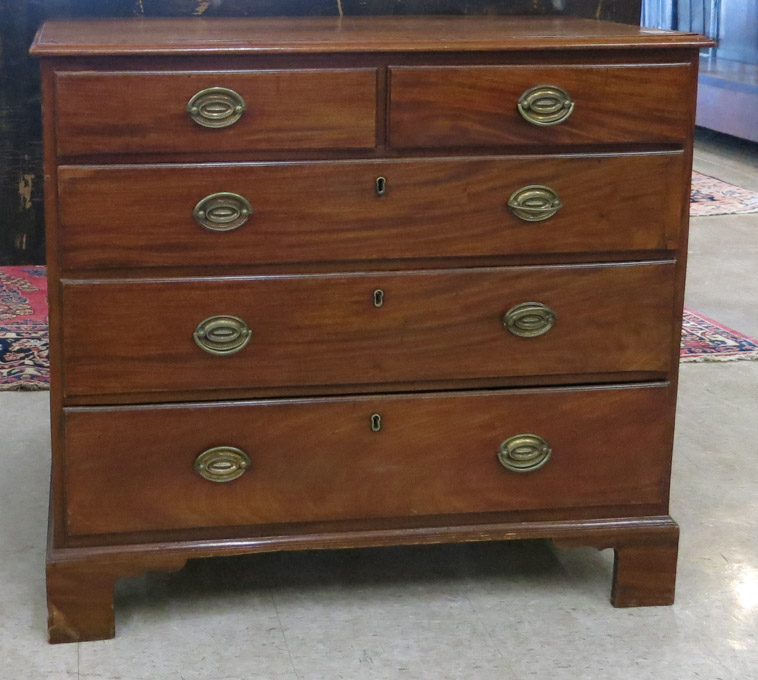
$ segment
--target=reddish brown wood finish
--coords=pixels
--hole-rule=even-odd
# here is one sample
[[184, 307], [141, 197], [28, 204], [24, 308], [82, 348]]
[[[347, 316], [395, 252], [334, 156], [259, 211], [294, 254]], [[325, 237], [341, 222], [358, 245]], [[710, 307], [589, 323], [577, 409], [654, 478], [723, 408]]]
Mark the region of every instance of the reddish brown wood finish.
[[[671, 396], [666, 386], [650, 387], [528, 391], [258, 402], [159, 408], [67, 410], [65, 414], [67, 526], [68, 535], [101, 534], [254, 524], [271, 524], [405, 516], [426, 516], [595, 506], [651, 504], [660, 503], [669, 436], [667, 417]], [[533, 432], [548, 441], [554, 453], [543, 468], [526, 474], [506, 470], [495, 457], [502, 442], [513, 435]], [[237, 481], [212, 483], [193, 471], [194, 459], [206, 449], [223, 445], [233, 446], [248, 453], [253, 465]], [[371, 430], [371, 415], [381, 416], [381, 430]], [[638, 422], [649, 423], [639, 432]]]
[[658, 371], [628, 371], [607, 373], [572, 373], [557, 375], [528, 375], [505, 377], [441, 380], [420, 380], [389, 383], [367, 383], [327, 385], [298, 385], [267, 387], [249, 386], [234, 388], [221, 388], [212, 392], [202, 388], [175, 392], [163, 397], [153, 392], [132, 392], [120, 394], [102, 394], [66, 396], [66, 405], [89, 407], [104, 405], [114, 406], [123, 405], [144, 405], [169, 401], [177, 402], [206, 401], [212, 393], [213, 400], [224, 400], [286, 398], [374, 394], [378, 395], [411, 392], [458, 390], [478, 390], [529, 387], [553, 387], [582, 385], [629, 384], [662, 380], [665, 376]]
[[50, 643], [74, 642], [109, 639], [115, 635], [113, 592], [116, 580], [123, 577], [136, 577], [147, 571], [177, 571], [185, 565], [186, 558], [173, 555], [165, 556], [156, 554], [149, 556], [142, 556], [138, 559], [99, 558], [95, 556], [58, 560], [49, 555], [46, 572], [48, 599], [48, 633]]
[[614, 569], [611, 602], [616, 607], [657, 606], [674, 604], [678, 550], [679, 528], [674, 522], [654, 532], [637, 534], [623, 539], [613, 532], [578, 538], [554, 539], [554, 543], [559, 547], [571, 547], [579, 545], [588, 545], [599, 549], [614, 548]]
[[[683, 142], [690, 133], [689, 91], [690, 85], [688, 64], [675, 65], [573, 66], [559, 65], [529, 66], [403, 67], [390, 67], [390, 106], [389, 141], [391, 146], [401, 147], [497, 146], [511, 144], [549, 145], [554, 144], [660, 142]], [[525, 120], [516, 107], [523, 92], [538, 85], [556, 85], [567, 91], [576, 106], [567, 121], [551, 126], [537, 126]]]
[[54, 188], [57, 183], [57, 164], [55, 158], [55, 110], [53, 105], [54, 69], [50, 63], [43, 61], [41, 65], [41, 79], [44, 167], [45, 179], [45, 200], [44, 209], [46, 225], [45, 233], [47, 257], [49, 355], [51, 380], [50, 387], [51, 476], [48, 538], [53, 546], [63, 545], [65, 541], [64, 525], [56, 518], [63, 518], [65, 510], [63, 495], [63, 469], [64, 461], [62, 431], [63, 384], [61, 378], [63, 369], [61, 333], [59, 271], [57, 252], [58, 248], [57, 212], [58, 194]]
[[[70, 395], [154, 392], [157, 400], [171, 398], [171, 391], [259, 386], [324, 385], [456, 379], [612, 371], [648, 371], [666, 373], [669, 347], [674, 268], [670, 263], [559, 267], [516, 268], [235, 279], [73, 282], [63, 284], [64, 341], [66, 367], [65, 394]], [[216, 315], [232, 315], [243, 319], [254, 333], [248, 345], [234, 355], [219, 357], [200, 350], [192, 336], [199, 322]], [[503, 317], [510, 308], [525, 302], [542, 302], [558, 315], [554, 327], [539, 337], [518, 337], [504, 328]], [[377, 308], [373, 301], [374, 290], [383, 290], [383, 307]]]
[[[552, 539], [555, 544], [562, 547], [589, 545], [600, 548], [616, 545], [651, 546], [651, 557], [656, 558], [656, 547], [676, 544], [678, 528], [668, 515], [641, 516], [565, 521], [502, 521], [495, 523], [457, 523], [452, 519], [444, 526], [381, 528], [370, 521], [363, 521], [361, 529], [319, 530], [314, 534], [285, 532], [247, 539], [218, 539], [156, 542], [128, 545], [103, 545], [99, 548], [53, 549], [48, 554], [48, 600], [50, 607], [50, 642], [68, 642], [103, 639], [114, 636], [113, 607], [111, 583], [121, 577], [135, 576], [148, 570], [171, 571], [181, 569], [187, 557], [200, 558], [278, 551], [409, 545], [427, 545], [452, 542], [473, 542], [524, 539]], [[643, 582], [651, 594], [666, 593], [659, 601], [647, 601], [646, 604], [670, 604], [672, 576], [672, 563], [653, 561]], [[613, 592], [625, 576], [622, 564], [618, 562], [613, 577]], [[83, 586], [91, 576], [97, 587], [90, 596]], [[668, 567], [664, 573], [658, 566]]]
[[631, 541], [613, 541], [615, 554], [614, 572], [611, 599], [615, 607], [657, 606], [674, 604], [678, 553], [678, 527], [673, 527], [667, 535]]
[[[456, 159], [241, 164], [226, 166], [64, 166], [59, 170], [60, 211], [63, 265], [68, 268], [315, 262], [555, 253], [661, 250], [676, 248], [681, 204], [675, 197], [683, 180], [683, 158], [680, 151], [654, 154]], [[221, 191], [238, 193], [249, 199], [254, 211], [247, 223], [233, 231], [221, 233], [202, 228], [192, 217], [193, 207], [205, 196]], [[508, 198], [522, 187], [536, 184], [548, 186], [556, 191], [564, 205], [555, 216], [538, 223], [521, 221], [507, 207]], [[385, 195], [377, 195], [376, 182], [380, 176], [386, 179]]]
[[424, 52], [476, 52], [526, 50], [578, 50], [592, 48], [611, 50], [630, 48], [697, 48], [713, 45], [712, 41], [693, 33], [675, 33], [621, 24], [594, 21], [570, 17], [426, 16], [354, 17], [265, 18], [261, 19], [202, 19], [198, 18], [49, 21], [40, 30], [31, 49], [32, 54], [40, 56], [202, 55], [273, 54]]
[[[371, 148], [376, 144], [375, 117], [376, 69], [319, 69], [210, 73], [171, 71], [148, 72], [59, 72], [56, 77], [56, 102], [59, 154], [127, 153], [166, 152], [187, 150], [213, 151], [259, 149], [352, 149]], [[213, 86], [232, 89], [245, 99], [247, 110], [238, 121], [227, 127], [216, 129], [203, 127], [191, 119], [187, 112], [187, 103], [197, 93]]]
[[[178, 567], [189, 558], [269, 551], [531, 538], [616, 549], [615, 605], [661, 604], [673, 600], [677, 527], [668, 515], [668, 482], [687, 239], [687, 195], [699, 47], [709, 42], [696, 36], [562, 19], [372, 17], [350, 20], [56, 22], [41, 30], [33, 50], [42, 56], [51, 320], [53, 472], [48, 580], [51, 641], [98, 639], [112, 635], [112, 583], [121, 576]], [[218, 488], [205, 486], [203, 513], [181, 505], [197, 481], [180, 451], [145, 478], [152, 440], [197, 446], [224, 423], [224, 435], [246, 438], [269, 481], [259, 497], [242, 498], [246, 525], [232, 518], [225, 500], [207, 500]], [[208, 130], [214, 143], [198, 143], [187, 130], [185, 93], [156, 119], [137, 105], [145, 81], [162, 82], [149, 106], [182, 88], [180, 75], [216, 87], [216, 76], [232, 76], [262, 92], [268, 133]], [[557, 453], [542, 477], [506, 478], [510, 493], [501, 498], [483, 469], [469, 469], [468, 440], [492, 450], [485, 430], [501, 428], [504, 412], [517, 415], [575, 453], [570, 466]], [[250, 222], [220, 245], [183, 232], [188, 206], [209, 179], [244, 182], [244, 191], [266, 190]], [[557, 128], [518, 130], [513, 101], [505, 108], [501, 97], [524, 74], [574, 78], [575, 113]], [[240, 356], [206, 357], [190, 338], [197, 320], [214, 313], [252, 313], [253, 340]], [[499, 227], [510, 181], [555, 184], [566, 206], [546, 223]], [[504, 310], [535, 295], [558, 310], [557, 326], [539, 339], [512, 338], [500, 325]], [[318, 504], [308, 494], [355, 475], [378, 480], [361, 498], [355, 486]], [[367, 405], [391, 414], [380, 433], [358, 432]], [[286, 503], [288, 474], [297, 481], [307, 503]], [[387, 469], [347, 453], [370, 450], [396, 465]], [[112, 495], [137, 488], [152, 514], [127, 497], [114, 507]], [[370, 194], [379, 169], [391, 179], [386, 197]], [[156, 507], [158, 479], [180, 508]], [[401, 421], [402, 448], [365, 440], [396, 433]], [[227, 487], [231, 495], [255, 479], [253, 470]], [[441, 451], [450, 468], [437, 473], [431, 451]], [[370, 296], [381, 284], [385, 305], [375, 309]], [[314, 439], [292, 425], [300, 422], [322, 434]], [[310, 201], [306, 185], [317, 185], [322, 201]], [[556, 482], [552, 470], [561, 470], [572, 484]], [[221, 404], [219, 398], [269, 400]], [[451, 413], [433, 405], [460, 403]], [[345, 424], [328, 429], [333, 413]]]

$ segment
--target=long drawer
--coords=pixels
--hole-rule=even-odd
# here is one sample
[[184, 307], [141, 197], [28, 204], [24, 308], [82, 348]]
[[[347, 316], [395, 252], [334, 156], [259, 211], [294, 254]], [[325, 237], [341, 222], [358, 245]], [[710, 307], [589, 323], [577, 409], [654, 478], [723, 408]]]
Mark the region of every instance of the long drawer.
[[668, 372], [673, 334], [674, 263], [660, 263], [465, 269], [409, 272], [149, 280], [63, 281], [62, 296], [66, 395], [122, 394], [263, 387], [373, 384], [521, 376], [616, 372]]
[[528, 156], [497, 158], [242, 164], [218, 166], [157, 165], [145, 166], [63, 166], [59, 171], [60, 244], [64, 268], [332, 261], [665, 249], [676, 248], [683, 203], [683, 153], [673, 153], [573, 156]]
[[390, 100], [389, 127], [390, 145], [397, 147], [446, 147], [653, 142], [683, 142], [691, 132], [693, 85], [688, 64], [670, 65], [614, 65], [596, 65], [391, 67], [390, 72]]
[[112, 72], [64, 71], [56, 74], [57, 151], [60, 155], [114, 153], [240, 151], [260, 149], [372, 149], [376, 142], [376, 68], [347, 69], [272, 70], [211, 72], [193, 71]]
[[664, 502], [671, 437], [668, 416], [672, 409], [671, 391], [666, 385], [627, 388], [527, 390], [431, 395], [272, 401], [157, 407], [66, 409], [64, 421], [66, 522], [68, 535], [77, 535], [389, 517], [420, 517], [445, 514], [655, 504]]

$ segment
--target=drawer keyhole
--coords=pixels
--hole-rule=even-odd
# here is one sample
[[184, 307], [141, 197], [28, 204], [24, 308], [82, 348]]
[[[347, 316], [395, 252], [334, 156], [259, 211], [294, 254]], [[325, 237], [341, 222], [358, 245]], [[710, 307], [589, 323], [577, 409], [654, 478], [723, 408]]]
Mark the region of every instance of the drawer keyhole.
[[384, 302], [384, 291], [381, 289], [376, 289], [373, 294], [373, 302], [375, 307], [379, 308], [383, 306]]
[[385, 194], [387, 186], [387, 181], [385, 177], [381, 176], [376, 178], [375, 185], [377, 195], [381, 196]]
[[380, 414], [375, 413], [371, 415], [371, 430], [374, 432], [380, 432], [382, 425], [382, 419]]

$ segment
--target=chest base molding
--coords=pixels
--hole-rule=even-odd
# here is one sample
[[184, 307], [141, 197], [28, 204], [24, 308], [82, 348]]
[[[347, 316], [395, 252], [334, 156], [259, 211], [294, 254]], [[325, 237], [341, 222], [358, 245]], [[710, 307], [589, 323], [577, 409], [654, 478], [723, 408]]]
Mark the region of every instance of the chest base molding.
[[103, 547], [50, 549], [47, 556], [48, 620], [49, 639], [51, 643], [92, 641], [112, 638], [115, 634], [113, 591], [118, 578], [139, 576], [149, 571], [172, 572], [182, 569], [188, 559], [234, 556], [275, 551], [321, 550], [494, 541], [521, 539], [549, 539], [557, 548], [584, 547], [615, 550], [611, 603], [618, 607], [668, 605], [673, 604], [679, 532], [678, 525], [667, 515], [646, 517], [563, 521], [542, 521], [415, 528], [342, 531], [217, 540], [140, 544]]

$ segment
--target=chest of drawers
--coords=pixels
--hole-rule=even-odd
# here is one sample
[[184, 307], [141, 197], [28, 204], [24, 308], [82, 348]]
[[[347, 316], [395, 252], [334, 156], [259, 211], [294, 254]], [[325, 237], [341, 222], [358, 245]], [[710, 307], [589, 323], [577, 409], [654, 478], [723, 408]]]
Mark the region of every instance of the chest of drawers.
[[697, 36], [565, 18], [364, 17], [335, 19], [189, 20], [48, 22], [31, 50], [42, 59], [51, 334], [53, 466], [47, 579], [50, 641], [90, 640], [113, 636], [113, 585], [119, 577], [180, 568], [187, 559], [265, 551], [536, 538], [616, 550], [612, 602], [619, 607], [673, 602], [678, 532], [668, 508], [698, 49], [707, 42]]

